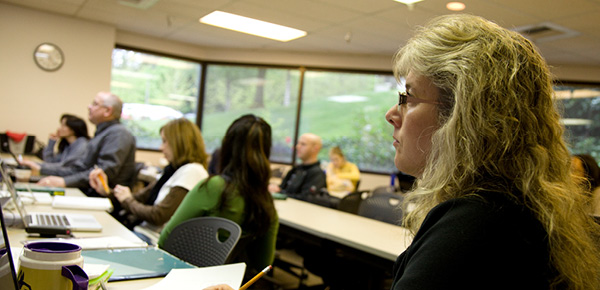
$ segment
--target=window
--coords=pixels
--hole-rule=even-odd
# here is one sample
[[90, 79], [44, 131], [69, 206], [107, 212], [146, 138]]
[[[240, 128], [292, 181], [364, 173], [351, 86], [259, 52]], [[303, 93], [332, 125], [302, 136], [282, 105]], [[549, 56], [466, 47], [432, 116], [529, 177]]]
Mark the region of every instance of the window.
[[564, 84], [555, 86], [556, 95], [560, 105], [562, 105], [563, 115], [562, 121], [566, 129], [566, 138], [573, 154], [590, 154], [598, 161], [600, 161], [600, 86], [584, 85], [574, 85]]
[[319, 135], [323, 140], [323, 147], [318, 159], [325, 161], [329, 160], [328, 151], [335, 146], [340, 146], [347, 160], [356, 164], [361, 171], [390, 172], [396, 171], [393, 161], [395, 152], [392, 146], [391, 127], [385, 120], [384, 115], [391, 106], [397, 102], [397, 95], [398, 87], [395, 78], [391, 74], [337, 72], [315, 71], [309, 71], [305, 73], [300, 124], [300, 134], [308, 132]]
[[245, 114], [252, 113], [265, 119], [272, 126], [272, 138], [271, 161], [285, 163], [291, 163], [295, 127], [297, 111], [300, 76], [300, 69], [289, 69], [247, 66], [207, 64], [203, 109], [202, 132], [209, 152], [219, 147], [226, 130], [235, 119]]
[[121, 121], [135, 135], [138, 148], [149, 149], [158, 149], [161, 143], [159, 128], [170, 120], [182, 117], [186, 117], [195, 122], [199, 87], [200, 71], [201, 67], [199, 63], [123, 49], [117, 48], [113, 50], [112, 60], [112, 70], [111, 91], [120, 97], [124, 103]]
[[[324, 146], [318, 157], [325, 163], [329, 160], [328, 151], [334, 146], [340, 146], [349, 161], [357, 164], [361, 171], [387, 173], [396, 171], [393, 161], [395, 152], [392, 144], [391, 129], [384, 117], [386, 111], [397, 102], [397, 92], [403, 84], [398, 85], [391, 72], [355, 72], [339, 70], [306, 69], [302, 75], [300, 67], [289, 68], [252, 65], [207, 63], [164, 56], [116, 47], [113, 51], [113, 60], [111, 90], [122, 98], [125, 103], [121, 120], [136, 137], [138, 148], [158, 150], [161, 141], [158, 129], [171, 119], [185, 117], [201, 125], [208, 153], [219, 147], [226, 130], [233, 121], [242, 115], [252, 113], [265, 119], [272, 126], [273, 140], [271, 161], [279, 163], [293, 163], [294, 136], [309, 132], [322, 136]], [[600, 161], [600, 84], [561, 84], [555, 86], [559, 104], [562, 108], [566, 136], [573, 154], [588, 153]], [[204, 91], [202, 95], [202, 112], [198, 112], [202, 65], [205, 66]], [[302, 96], [298, 96], [302, 84]]]

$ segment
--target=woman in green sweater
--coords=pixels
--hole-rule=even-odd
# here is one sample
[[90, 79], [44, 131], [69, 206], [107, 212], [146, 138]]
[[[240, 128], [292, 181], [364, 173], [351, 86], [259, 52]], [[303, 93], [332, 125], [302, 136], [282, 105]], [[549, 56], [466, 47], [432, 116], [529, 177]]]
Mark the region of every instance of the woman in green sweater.
[[250, 268], [259, 270], [271, 264], [274, 258], [276, 236], [278, 229], [278, 218], [271, 195], [267, 189], [271, 171], [269, 160], [271, 145], [271, 126], [261, 118], [253, 115], [244, 115], [233, 122], [228, 129], [222, 143], [219, 159], [219, 175], [214, 175], [196, 185], [185, 197], [178, 208], [161, 233], [158, 244], [162, 247], [172, 230], [181, 223], [192, 218], [206, 216], [214, 216], [226, 218], [236, 222], [241, 226], [243, 232], [242, 236], [250, 240], [243, 253]]

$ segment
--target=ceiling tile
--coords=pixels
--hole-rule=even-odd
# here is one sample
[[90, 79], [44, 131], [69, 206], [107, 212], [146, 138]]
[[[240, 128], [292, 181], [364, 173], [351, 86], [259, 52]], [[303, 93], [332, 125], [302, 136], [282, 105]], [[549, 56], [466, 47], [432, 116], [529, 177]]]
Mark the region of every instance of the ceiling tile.
[[[202, 0], [160, 0], [146, 11], [118, 4], [118, 0], [0, 0], [0, 2], [109, 24], [122, 31], [188, 43], [204, 47], [224, 47], [255, 50], [262, 49], [303, 52], [339, 53], [389, 56], [413, 34], [415, 26], [422, 25], [435, 16], [452, 13], [445, 8], [447, 0], [423, 0], [412, 7], [390, 0]], [[600, 32], [600, 0], [463, 0], [467, 7], [464, 12], [482, 16], [508, 28], [551, 22], [582, 33], [577, 37], [538, 44], [544, 57], [551, 63], [594, 65], [599, 66]], [[309, 34], [305, 37], [284, 43], [219, 28], [199, 23], [197, 19], [215, 10], [221, 10], [304, 30]], [[351, 37], [346, 41], [349, 32]]]

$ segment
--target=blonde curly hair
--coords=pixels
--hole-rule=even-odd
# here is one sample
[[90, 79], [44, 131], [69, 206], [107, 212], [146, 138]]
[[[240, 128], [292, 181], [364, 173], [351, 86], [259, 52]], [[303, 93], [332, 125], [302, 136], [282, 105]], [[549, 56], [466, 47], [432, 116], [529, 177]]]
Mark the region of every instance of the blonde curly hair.
[[405, 198], [405, 204], [413, 202], [417, 206], [405, 218], [405, 225], [415, 233], [430, 210], [441, 202], [475, 193], [479, 190], [503, 192], [531, 210], [543, 225], [549, 237], [550, 261], [559, 274], [551, 284], [553, 288], [584, 289], [600, 289], [600, 256], [596, 242], [598, 227], [587, 213], [581, 189], [571, 175], [570, 166], [571, 158], [563, 137], [563, 129], [559, 122], [560, 114], [555, 106], [551, 75], [545, 62], [532, 43], [520, 35], [479, 17], [468, 15], [448, 15], [434, 19], [417, 33], [394, 57], [394, 71], [397, 78], [411, 72], [428, 78], [441, 92], [439, 111], [440, 129], [432, 136], [432, 150], [428, 157], [426, 167], [414, 190]]

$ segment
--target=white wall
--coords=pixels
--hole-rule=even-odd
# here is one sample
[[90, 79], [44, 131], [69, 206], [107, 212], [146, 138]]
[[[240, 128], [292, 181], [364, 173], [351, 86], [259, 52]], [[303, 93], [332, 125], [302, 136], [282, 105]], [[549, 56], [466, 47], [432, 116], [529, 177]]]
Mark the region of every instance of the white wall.
[[[78, 20], [4, 4], [0, 4], [0, 38], [3, 42], [0, 46], [0, 131], [10, 130], [20, 132], [25, 132], [41, 137], [45, 143], [49, 132], [55, 131], [58, 126], [60, 115], [66, 112], [77, 115], [87, 120], [87, 106], [98, 91], [110, 89], [111, 56], [114, 43], [116, 28], [106, 25]], [[33, 50], [42, 42], [52, 42], [61, 48], [65, 56], [65, 63], [57, 72], [47, 72], [39, 69], [33, 61]], [[90, 134], [94, 134], [95, 128], [89, 125]]]

